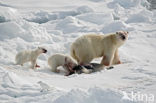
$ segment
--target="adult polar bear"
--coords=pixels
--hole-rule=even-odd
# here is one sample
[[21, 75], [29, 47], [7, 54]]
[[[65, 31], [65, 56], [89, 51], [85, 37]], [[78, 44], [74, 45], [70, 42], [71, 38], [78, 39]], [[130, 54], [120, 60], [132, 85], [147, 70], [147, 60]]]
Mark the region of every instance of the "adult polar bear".
[[119, 59], [118, 52], [118, 48], [125, 42], [128, 37], [128, 32], [124, 31], [120, 31], [115, 33], [103, 35], [94, 34], [84, 35], [80, 37], [74, 42], [72, 43], [71, 48], [71, 56], [78, 61], [79, 64], [87, 64], [91, 62], [94, 58], [101, 57], [103, 56], [103, 58], [101, 62], [101, 64], [104, 64], [105, 66], [109, 66], [113, 64], [119, 64], [121, 63]]

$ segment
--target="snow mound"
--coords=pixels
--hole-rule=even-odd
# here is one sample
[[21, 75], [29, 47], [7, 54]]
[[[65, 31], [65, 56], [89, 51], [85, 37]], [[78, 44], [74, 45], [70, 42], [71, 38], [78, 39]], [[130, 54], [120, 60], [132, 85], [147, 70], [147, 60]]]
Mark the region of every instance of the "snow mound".
[[100, 25], [103, 24], [105, 25], [108, 24], [108, 23], [113, 21], [113, 16], [109, 13], [110, 14], [98, 13], [88, 13], [86, 14], [85, 14], [77, 16], [78, 19], [93, 23]]
[[62, 30], [63, 33], [70, 33], [78, 31], [81, 31], [85, 29], [85, 25], [83, 25], [83, 22], [82, 22], [76, 18], [71, 16], [70, 16], [68, 17], [67, 17], [59, 22], [57, 23], [56, 28], [56, 29], [61, 30]]
[[86, 92], [78, 89], [74, 90], [72, 90], [69, 92], [63, 95], [56, 99], [53, 103], [64, 103], [62, 102], [71, 103], [132, 103], [131, 101], [127, 100], [122, 100], [123, 95], [118, 92], [117, 92], [110, 90], [104, 90], [100, 88], [92, 88], [90, 89]]
[[94, 10], [88, 6], [81, 6], [77, 8], [77, 12], [80, 14], [87, 13], [95, 11]]
[[69, 16], [74, 16], [79, 15], [85, 13], [93, 12], [93, 9], [87, 6], [81, 6], [77, 8], [78, 9], [67, 11], [52, 12], [42, 11], [41, 10], [39, 11], [31, 12], [30, 14], [25, 16], [24, 18], [28, 21], [38, 23], [40, 24], [45, 23], [52, 20], [63, 19]]
[[89, 0], [93, 2], [99, 2], [104, 1], [106, 0]]
[[6, 7], [0, 6], [0, 23], [7, 22], [8, 21], [15, 20], [21, 18], [20, 13], [15, 9], [10, 7]]
[[114, 8], [114, 5], [118, 4], [124, 8], [127, 9], [129, 9], [133, 7], [139, 7], [140, 5], [145, 6], [147, 5], [147, 1], [145, 0], [114, 0], [108, 4], [108, 7], [113, 8]]
[[[30, 84], [27, 80], [23, 80], [25, 79], [18, 76], [18, 75], [13, 72], [9, 72], [5, 70], [2, 68], [0, 68], [1, 76], [4, 77], [0, 79], [2, 80], [0, 80], [2, 85], [2, 87], [7, 88], [8, 87], [12, 88], [10, 87], [14, 87], [15, 89], [15, 87], [20, 85], [29, 84], [30, 86]], [[7, 69], [9, 69], [8, 67]]]
[[106, 33], [114, 32], [122, 30], [126, 31], [125, 30], [129, 31], [133, 30], [133, 28], [127, 24], [121, 21], [115, 21], [113, 22], [112, 22], [109, 24], [105, 26], [101, 29], [101, 32]]
[[56, 20], [58, 18], [56, 13], [49, 13], [45, 11], [39, 10], [41, 11], [38, 11], [32, 12], [24, 17], [24, 19], [30, 22], [40, 23], [39, 24], [45, 23], [51, 20]]
[[26, 21], [22, 20], [17, 20], [19, 21], [13, 21], [2, 23], [0, 25], [0, 40], [9, 39], [19, 37], [23, 39], [24, 40], [32, 42], [36, 41], [41, 42], [47, 41], [51, 41], [51, 35], [50, 37], [46, 31], [46, 29], [39, 25], [34, 23], [30, 23]]
[[0, 2], [0, 6], [8, 7], [12, 7], [13, 6]]
[[136, 14], [131, 15], [127, 20], [126, 23], [136, 23], [145, 22], [149, 22], [152, 20], [150, 18], [154, 15], [152, 13], [146, 10], [142, 10], [142, 11]]

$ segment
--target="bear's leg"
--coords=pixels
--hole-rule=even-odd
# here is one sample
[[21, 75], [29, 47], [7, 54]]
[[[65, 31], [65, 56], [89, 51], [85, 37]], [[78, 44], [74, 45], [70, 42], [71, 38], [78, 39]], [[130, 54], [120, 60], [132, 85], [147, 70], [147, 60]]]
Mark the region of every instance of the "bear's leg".
[[24, 62], [18, 58], [16, 58], [16, 63], [14, 64], [19, 65], [21, 65], [22, 67]]
[[52, 65], [51, 67], [51, 71], [57, 73], [61, 72], [59, 71], [61, 70], [58, 70], [56, 65]]
[[88, 53], [90, 52], [86, 53], [84, 51], [84, 53], [79, 55], [79, 62], [77, 62], [81, 65], [89, 65], [89, 63], [93, 60], [93, 56], [91, 55], [94, 53]]
[[35, 68], [36, 67], [40, 67], [40, 66], [36, 64]]
[[83, 57], [85, 58], [81, 58], [79, 62], [80, 65], [89, 65], [89, 64], [92, 60], [94, 58], [88, 57]]
[[32, 67], [33, 70], [36, 66], [36, 60], [33, 60], [31, 61]]
[[79, 64], [88, 64], [92, 61], [93, 57], [92, 55], [94, 54], [92, 48], [89, 46], [85, 46], [88, 44], [84, 45], [80, 45], [76, 47], [75, 46], [75, 50], [74, 48], [72, 55], [73, 54], [75, 55], [71, 57], [74, 57], [76, 59]]
[[16, 65], [21, 65], [22, 67], [24, 63], [22, 62], [23, 63], [19, 62], [16, 62]]
[[79, 58], [78, 58], [74, 49], [72, 50], [71, 51], [71, 56], [78, 62], [79, 62]]
[[115, 50], [117, 51], [115, 51], [113, 60], [112, 64], [121, 64], [121, 62], [119, 58], [118, 51], [118, 49]]
[[106, 52], [108, 53], [104, 55], [102, 60], [101, 63], [102, 64], [104, 64], [106, 66], [110, 66], [112, 63], [114, 56], [115, 50], [110, 50]]

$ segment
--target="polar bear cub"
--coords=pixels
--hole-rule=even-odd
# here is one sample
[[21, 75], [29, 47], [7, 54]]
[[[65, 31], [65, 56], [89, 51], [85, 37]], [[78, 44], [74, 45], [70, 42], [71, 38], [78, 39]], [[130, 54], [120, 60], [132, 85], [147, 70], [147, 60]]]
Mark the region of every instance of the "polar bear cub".
[[25, 50], [20, 52], [16, 55], [15, 60], [17, 65], [21, 65], [21, 67], [24, 63], [29, 62], [31, 62], [32, 66], [32, 69], [36, 68], [34, 67], [39, 67], [36, 63], [37, 57], [42, 53], [46, 53], [47, 51], [45, 48], [39, 47], [37, 49], [33, 50]]
[[65, 75], [69, 75], [67, 74], [73, 71], [72, 68], [76, 66], [77, 64], [77, 62], [71, 57], [67, 55], [56, 53], [58, 54], [55, 54], [49, 57], [48, 60], [48, 64], [50, 67], [53, 73], [54, 72], [59, 72], [59, 69], [58, 71], [57, 67], [62, 66], [63, 66], [64, 69], [67, 70], [68, 73]]

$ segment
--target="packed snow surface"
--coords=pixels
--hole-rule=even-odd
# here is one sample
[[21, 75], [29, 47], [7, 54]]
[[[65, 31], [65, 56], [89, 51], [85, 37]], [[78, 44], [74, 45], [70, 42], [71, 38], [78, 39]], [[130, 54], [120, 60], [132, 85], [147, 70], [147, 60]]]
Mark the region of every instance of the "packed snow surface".
[[[156, 10], [151, 11], [148, 9], [149, 5], [146, 0], [0, 0], [0, 103], [135, 103], [156, 103], [156, 98], [152, 99], [152, 96], [156, 96], [156, 43]], [[56, 53], [70, 54], [70, 46], [73, 41], [80, 36], [90, 33], [106, 34], [114, 32], [124, 30], [129, 31], [129, 38], [125, 44], [119, 49], [119, 53], [122, 64], [113, 66], [115, 67], [110, 70], [103, 70], [100, 72], [89, 74], [74, 74], [70, 76], [64, 76], [63, 72], [59, 74], [51, 72], [47, 64], [48, 57]], [[23, 66], [15, 65], [15, 55], [20, 51], [28, 49], [34, 49], [39, 46], [44, 47], [48, 50], [47, 54], [40, 55], [37, 61], [41, 67], [34, 70], [30, 68], [30, 64], [28, 63]], [[131, 99], [132, 93], [138, 93], [135, 95], [139, 96], [143, 94], [147, 96], [147, 98], [144, 96], [141, 100], [139, 97]], [[101, 58], [93, 60], [93, 62], [100, 62]]]

